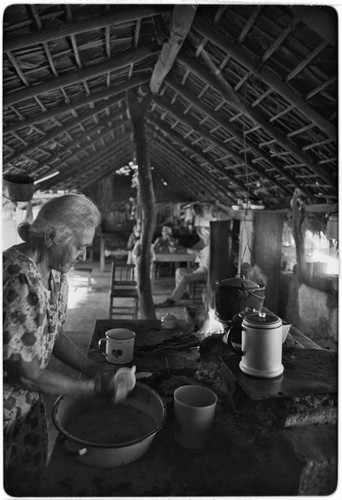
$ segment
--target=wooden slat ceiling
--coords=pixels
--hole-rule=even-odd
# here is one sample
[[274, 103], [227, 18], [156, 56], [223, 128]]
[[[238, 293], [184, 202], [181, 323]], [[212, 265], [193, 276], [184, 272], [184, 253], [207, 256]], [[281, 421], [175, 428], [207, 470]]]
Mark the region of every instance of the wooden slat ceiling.
[[332, 7], [282, 5], [180, 5], [61, 4], [12, 4], [5, 9], [3, 23], [3, 174], [25, 173], [37, 180], [59, 170], [59, 175], [39, 184], [40, 189], [83, 189], [128, 164], [134, 156], [133, 131], [127, 110], [126, 92], [133, 88], [140, 97], [153, 93], [145, 124], [152, 169], [175, 189], [181, 189], [191, 199], [207, 201], [216, 199], [232, 205], [240, 198], [262, 203], [270, 208], [287, 207], [295, 188], [300, 188], [313, 204], [335, 204], [338, 196], [337, 137], [337, 14]]

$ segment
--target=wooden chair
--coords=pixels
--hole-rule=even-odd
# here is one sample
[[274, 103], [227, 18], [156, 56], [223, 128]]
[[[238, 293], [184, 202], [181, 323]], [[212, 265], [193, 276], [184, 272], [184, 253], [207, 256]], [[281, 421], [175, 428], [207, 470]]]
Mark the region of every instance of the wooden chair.
[[[109, 308], [109, 320], [114, 316], [123, 316], [130, 315], [132, 319], [137, 319], [138, 311], [138, 296], [137, 283], [135, 279], [134, 270], [135, 266], [131, 264], [112, 262], [111, 269], [110, 299]], [[119, 300], [121, 299], [126, 299], [125, 301]]]

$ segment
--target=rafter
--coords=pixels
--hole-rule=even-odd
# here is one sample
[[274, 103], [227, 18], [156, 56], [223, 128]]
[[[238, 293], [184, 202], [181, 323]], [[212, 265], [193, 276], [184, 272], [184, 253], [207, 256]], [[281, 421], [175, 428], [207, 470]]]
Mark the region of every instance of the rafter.
[[[164, 99], [156, 97], [153, 99], [158, 104], [172, 114], [179, 120], [186, 124], [221, 150], [232, 156], [238, 163], [245, 162], [244, 155], [241, 156], [235, 152], [232, 148], [227, 148], [224, 143], [215, 139], [213, 135], [208, 132], [202, 127], [187, 115], [185, 115], [180, 111], [179, 111], [175, 105], [171, 106], [166, 103]], [[247, 160], [246, 166], [251, 172], [255, 171], [261, 176], [268, 180], [273, 184], [277, 185], [278, 188], [286, 194], [290, 194], [290, 192], [297, 183], [296, 179], [291, 175], [287, 173], [284, 169], [276, 169], [280, 174], [291, 183], [292, 187], [286, 186], [286, 189], [278, 183], [276, 179], [267, 173], [256, 165], [251, 165]], [[246, 188], [241, 182], [240, 187], [244, 189]], [[239, 184], [239, 180], [234, 179], [237, 184]]]
[[264, 66], [260, 67], [260, 61], [256, 59], [252, 60], [245, 50], [232, 42], [226, 37], [220, 34], [218, 30], [210, 26], [207, 21], [197, 16], [193, 24], [193, 28], [220, 48], [225, 52], [229, 54], [250, 71], [295, 106], [310, 120], [314, 123], [329, 136], [336, 139], [337, 135], [336, 127], [318, 113], [294, 91], [277, 77], [271, 70]]
[[[55, 140], [59, 135], [63, 134], [67, 131], [80, 124], [85, 120], [86, 120], [114, 104], [118, 102], [118, 97], [110, 99], [101, 104], [99, 104], [91, 110], [84, 113], [80, 113], [77, 119], [69, 120], [63, 123], [63, 127], [58, 128], [53, 130], [38, 141], [34, 143], [29, 144], [24, 148], [8, 157], [4, 160], [4, 164], [8, 164], [13, 162], [14, 160], [27, 153], [33, 150], [44, 146], [45, 143], [51, 140]], [[116, 115], [111, 116], [112, 121], [116, 116], [119, 116], [125, 111], [121, 109]]]
[[8, 126], [4, 126], [4, 133], [9, 133], [34, 124], [40, 123], [49, 119], [52, 119], [59, 115], [75, 110], [79, 107], [114, 96], [119, 96], [120, 99], [126, 97], [123, 93], [132, 88], [138, 87], [149, 81], [149, 77], [140, 76], [132, 78], [124, 83], [115, 87], [109, 88], [103, 91], [93, 93], [87, 97], [69, 103], [64, 105], [58, 106], [48, 111], [46, 111]]
[[124, 23], [137, 21], [137, 19], [164, 14], [172, 10], [172, 6], [152, 5], [138, 6], [124, 9], [121, 11], [115, 10], [106, 12], [106, 14], [78, 21], [73, 21], [66, 24], [61, 24], [43, 29], [36, 32], [18, 37], [5, 37], [3, 45], [3, 51], [6, 52], [26, 48], [33, 45], [58, 39], [107, 27], [108, 26], [115, 26]]
[[[332, 186], [336, 187], [336, 179], [333, 179], [329, 174], [313, 161], [311, 157], [298, 148], [273, 126], [269, 122], [260, 111], [250, 106], [245, 106], [241, 105], [240, 111], [245, 114], [256, 123], [259, 125], [285, 149], [290, 152], [304, 163], [313, 171]], [[179, 58], [185, 66], [210, 85], [212, 85], [222, 98], [230, 104], [231, 102], [225, 92], [220, 83], [214, 75], [208, 71], [201, 65], [190, 57], [184, 55], [180, 55]]]
[[3, 106], [6, 107], [28, 99], [34, 97], [68, 86], [81, 82], [88, 79], [100, 76], [108, 72], [116, 71], [123, 67], [134, 64], [154, 55], [154, 52], [144, 47], [143, 47], [120, 54], [100, 64], [92, 65], [82, 69], [74, 71], [62, 76], [53, 79], [41, 84], [26, 88], [4, 95], [3, 102]]

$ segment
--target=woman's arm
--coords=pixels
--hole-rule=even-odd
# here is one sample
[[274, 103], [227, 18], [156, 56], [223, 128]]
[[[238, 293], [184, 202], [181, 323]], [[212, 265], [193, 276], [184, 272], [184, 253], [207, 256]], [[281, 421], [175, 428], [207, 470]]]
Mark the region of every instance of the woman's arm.
[[53, 350], [53, 355], [62, 362], [88, 376], [89, 377], [93, 377], [101, 372], [101, 368], [99, 364], [87, 358], [86, 356], [79, 348], [69, 337], [64, 334], [62, 329], [56, 338]]
[[8, 380], [14, 387], [26, 389], [42, 393], [59, 394], [87, 394], [92, 395], [94, 392], [95, 384], [93, 379], [81, 380], [68, 377], [60, 373], [51, 371], [46, 369], [40, 369], [38, 361], [36, 358], [31, 361], [24, 361], [19, 355], [13, 355], [3, 363], [8, 376]]

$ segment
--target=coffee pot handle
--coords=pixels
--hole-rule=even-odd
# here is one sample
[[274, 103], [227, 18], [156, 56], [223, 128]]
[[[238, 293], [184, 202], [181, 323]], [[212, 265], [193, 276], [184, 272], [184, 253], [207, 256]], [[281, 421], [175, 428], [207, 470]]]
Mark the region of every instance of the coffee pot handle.
[[242, 349], [238, 348], [235, 347], [232, 342], [231, 336], [234, 331], [234, 329], [237, 327], [231, 326], [228, 331], [227, 334], [227, 342], [229, 346], [230, 349], [235, 353], [242, 356], [244, 355], [244, 351], [243, 353]]

